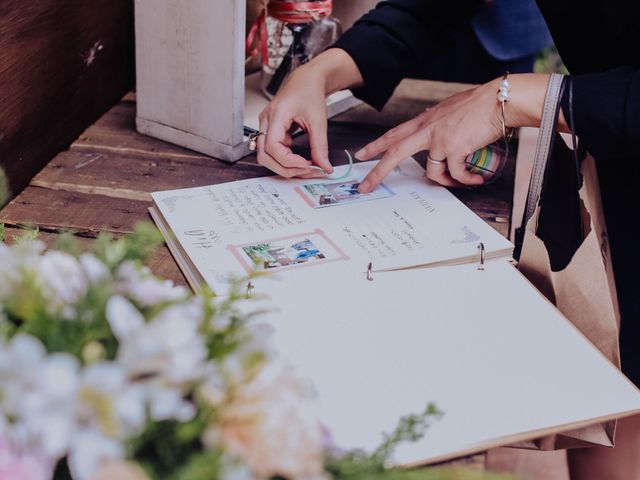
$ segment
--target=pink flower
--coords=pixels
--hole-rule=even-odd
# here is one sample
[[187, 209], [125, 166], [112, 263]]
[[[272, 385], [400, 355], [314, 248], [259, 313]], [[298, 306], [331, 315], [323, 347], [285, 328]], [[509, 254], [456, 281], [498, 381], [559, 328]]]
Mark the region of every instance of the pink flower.
[[52, 478], [53, 474], [53, 465], [43, 457], [26, 454], [19, 454], [13, 451], [9, 445], [0, 434], [0, 480], [48, 480]]
[[[276, 363], [268, 363], [263, 365], [254, 377], [247, 383], [236, 385], [232, 390], [232, 395], [220, 405], [216, 421], [205, 432], [203, 439], [206, 446], [222, 445], [230, 454], [243, 460], [250, 469], [260, 477], [282, 476], [294, 480], [323, 480], [328, 478], [324, 471], [323, 432], [317, 418], [309, 407], [313, 397], [309, 387], [299, 380], [291, 369]], [[216, 404], [217, 394], [210, 399]], [[205, 388], [202, 395], [208, 396]]]

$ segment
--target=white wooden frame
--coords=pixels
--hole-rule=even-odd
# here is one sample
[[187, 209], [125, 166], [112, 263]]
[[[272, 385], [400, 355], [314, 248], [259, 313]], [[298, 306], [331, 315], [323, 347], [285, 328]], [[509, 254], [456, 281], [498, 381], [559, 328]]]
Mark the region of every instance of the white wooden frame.
[[[137, 85], [137, 128], [139, 132], [225, 160], [234, 162], [249, 153], [247, 139], [243, 132], [245, 123], [245, 78], [244, 55], [246, 0], [135, 0], [136, 61]], [[329, 109], [329, 116], [341, 113], [359, 102], [348, 93], [341, 93]], [[354, 9], [363, 12], [373, 4], [372, 0], [354, 2], [356, 7], [345, 0], [344, 5], [337, 8], [351, 23]], [[254, 117], [261, 107], [253, 105], [246, 108]]]

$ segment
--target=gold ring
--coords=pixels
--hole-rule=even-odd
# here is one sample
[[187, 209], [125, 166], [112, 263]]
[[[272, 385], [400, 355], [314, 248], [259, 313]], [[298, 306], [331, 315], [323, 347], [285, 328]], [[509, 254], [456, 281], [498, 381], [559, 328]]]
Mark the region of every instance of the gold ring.
[[255, 151], [257, 147], [257, 139], [258, 139], [260, 135], [266, 135], [266, 132], [261, 131], [257, 131], [257, 132], [250, 133], [248, 136], [249, 142], [248, 147], [250, 151]]
[[431, 158], [429, 154], [427, 156], [427, 160], [432, 163], [438, 165], [442, 164], [442, 163], [446, 162], [446, 156], [445, 158], [440, 160]]

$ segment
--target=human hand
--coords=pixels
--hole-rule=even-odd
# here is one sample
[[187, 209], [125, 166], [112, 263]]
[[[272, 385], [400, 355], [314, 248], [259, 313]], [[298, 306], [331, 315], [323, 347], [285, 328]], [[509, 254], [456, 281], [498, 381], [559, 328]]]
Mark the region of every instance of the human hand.
[[[362, 78], [356, 65], [347, 53], [339, 49], [330, 49], [294, 71], [274, 98], [259, 116], [260, 124], [259, 130], [267, 134], [257, 136], [257, 155], [258, 163], [286, 178], [297, 177], [306, 178], [321, 177], [334, 171], [328, 157], [326, 96], [336, 91], [362, 82]], [[311, 161], [291, 151], [292, 139], [291, 130], [299, 127], [308, 133], [311, 150]]]
[[497, 86], [492, 82], [452, 96], [414, 118], [392, 129], [356, 153], [358, 160], [368, 160], [384, 152], [383, 157], [360, 185], [359, 192], [367, 193], [375, 189], [389, 173], [403, 160], [421, 150], [429, 150], [426, 172], [429, 178], [445, 186], [478, 185], [483, 183], [483, 178], [479, 175], [469, 173], [465, 166], [465, 158], [477, 149], [487, 145], [501, 137], [502, 129], [500, 107], [496, 98]]
[[[421, 150], [429, 150], [426, 173], [427, 177], [445, 186], [478, 185], [483, 183], [483, 177], [466, 171], [465, 158], [478, 149], [490, 144], [503, 135], [502, 114], [497, 95], [502, 78], [498, 79], [452, 96], [413, 119], [394, 128], [356, 153], [356, 159], [368, 160], [384, 152], [384, 156], [359, 186], [360, 193], [368, 193], [375, 189], [395, 166], [403, 160]], [[547, 74], [520, 74], [508, 76], [512, 86], [509, 99], [505, 106], [505, 127], [539, 126], [541, 113], [549, 77]], [[569, 131], [561, 111], [558, 121], [558, 130]]]
[[[302, 67], [292, 73], [289, 78], [274, 98], [261, 113], [259, 117], [260, 126], [259, 130], [267, 133], [257, 138], [257, 159], [259, 163], [286, 178], [319, 176], [323, 173], [313, 167], [314, 163], [328, 173], [333, 170], [328, 158], [326, 101], [323, 81], [316, 76], [310, 75]], [[292, 151], [292, 131], [297, 125], [308, 133], [311, 150], [311, 162]]]

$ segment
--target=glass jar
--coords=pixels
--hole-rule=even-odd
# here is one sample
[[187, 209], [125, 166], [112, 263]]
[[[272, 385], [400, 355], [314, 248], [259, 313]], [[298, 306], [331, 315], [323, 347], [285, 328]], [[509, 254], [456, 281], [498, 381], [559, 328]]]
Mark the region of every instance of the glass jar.
[[301, 1], [295, 0], [271, 0], [267, 6], [267, 13], [265, 21], [267, 48], [267, 59], [263, 59], [263, 65], [261, 75], [261, 88], [264, 94], [270, 99], [275, 95], [288, 76], [294, 69], [310, 60], [336, 41], [342, 32], [341, 25], [335, 17], [331, 16], [332, 8], [332, 0]]
[[503, 138], [474, 152], [466, 157], [465, 162], [466, 169], [473, 174], [478, 174], [482, 176], [484, 180], [484, 185], [489, 184], [496, 180], [501, 174], [507, 162], [509, 153], [508, 144]]

